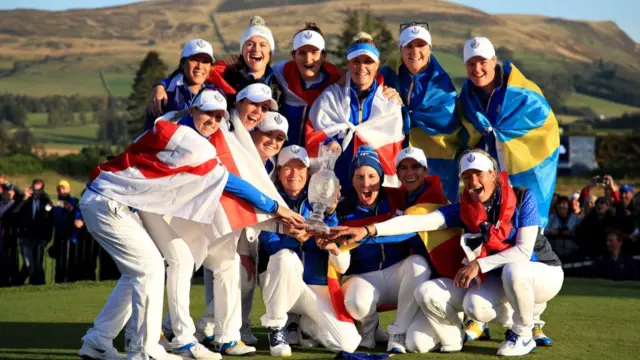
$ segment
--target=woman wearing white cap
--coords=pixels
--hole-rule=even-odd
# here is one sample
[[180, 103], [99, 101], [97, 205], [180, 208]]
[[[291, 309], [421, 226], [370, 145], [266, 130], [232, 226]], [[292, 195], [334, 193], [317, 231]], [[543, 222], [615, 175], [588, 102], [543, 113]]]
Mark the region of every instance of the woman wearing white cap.
[[297, 31], [293, 37], [291, 54], [292, 60], [280, 62], [274, 65], [273, 70], [276, 77], [284, 90], [284, 103], [280, 112], [291, 122], [288, 143], [304, 146], [304, 136], [308, 113], [315, 100], [326, 87], [339, 81], [344, 76], [344, 72], [339, 68], [326, 60], [325, 40], [322, 31], [315, 23], [307, 23], [304, 28]]
[[403, 102], [404, 131], [408, 136], [410, 145], [425, 150], [428, 159], [430, 173], [439, 176], [444, 187], [445, 193], [450, 201], [456, 202], [459, 183], [456, 166], [456, 156], [460, 148], [460, 143], [458, 138], [461, 125], [456, 112], [456, 91], [451, 79], [432, 53], [432, 40], [428, 24], [423, 22], [411, 22], [401, 24], [398, 44], [401, 50], [402, 62], [397, 71], [387, 66], [381, 69], [386, 85], [395, 87], [399, 92]]
[[[169, 223], [160, 215], [141, 211], [140, 216], [145, 226], [167, 262], [167, 296], [173, 336], [172, 342], [173, 352], [186, 358], [203, 359], [218, 359], [220, 355], [211, 352], [198, 343], [194, 335], [195, 327], [189, 313], [189, 298], [190, 280], [194, 269], [196, 269], [205, 261], [207, 244], [206, 236], [197, 236], [201, 234], [190, 231], [194, 224], [173, 219]], [[200, 134], [208, 139], [217, 132], [223, 120], [228, 121], [229, 117], [225, 97], [216, 90], [204, 89], [194, 101], [187, 114], [179, 120], [178, 124], [196, 129]], [[285, 208], [280, 209], [276, 201], [272, 200], [248, 183], [231, 173], [228, 173], [228, 180], [224, 187], [224, 190], [246, 201], [258, 209], [268, 213], [276, 212], [290, 218], [297, 218], [296, 214]]]
[[[496, 161], [483, 151], [475, 149], [464, 153], [460, 158], [459, 173], [464, 184], [461, 203], [448, 205], [426, 215], [406, 215], [364, 228], [337, 228], [334, 237], [347, 239], [347, 243], [359, 240], [368, 234], [383, 236], [414, 231], [429, 231], [454, 227], [462, 227], [467, 231], [462, 237], [461, 245], [469, 263], [458, 270], [454, 279], [444, 278], [427, 281], [415, 291], [416, 298], [438, 338], [443, 352], [459, 351], [462, 347], [464, 334], [459, 315], [462, 310], [472, 318], [484, 318], [505, 316], [507, 303], [514, 309], [513, 323], [498, 351], [498, 355], [509, 356], [525, 355], [535, 349], [536, 344], [532, 337], [535, 307], [553, 298], [560, 290], [564, 277], [561, 264], [546, 238], [540, 233], [540, 219], [537, 209], [537, 202], [532, 192], [525, 188], [511, 187], [505, 172], [498, 173]], [[473, 279], [482, 284], [478, 287], [469, 288]], [[452, 261], [457, 262], [462, 259], [452, 254]]]
[[[205, 90], [194, 101], [186, 127], [163, 120], [156, 121], [154, 129], [143, 134], [119, 156], [102, 164], [93, 172], [80, 206], [87, 228], [101, 245], [114, 259], [123, 275], [94, 324], [83, 338], [83, 345], [79, 352], [80, 356], [96, 359], [111, 359], [122, 358], [112, 346], [112, 341], [122, 329], [131, 315], [127, 331], [130, 337], [129, 359], [165, 359], [182, 358], [175, 355], [170, 355], [158, 344], [162, 311], [164, 276], [164, 264], [161, 253], [168, 258], [170, 306], [176, 289], [175, 276], [184, 276], [185, 272], [171, 268], [183, 261], [192, 264], [187, 275], [190, 279], [194, 261], [192, 253], [183, 253], [177, 243], [164, 241], [155, 232], [167, 223], [150, 225], [147, 221], [140, 223], [131, 209], [137, 209], [143, 217], [171, 216], [195, 227], [200, 223], [212, 223], [220, 194], [234, 183], [242, 188], [243, 193], [255, 191], [250, 184], [229, 180], [234, 178], [216, 160], [216, 151], [204, 138], [217, 131], [220, 121], [228, 115], [225, 109], [224, 97], [212, 90]], [[192, 342], [179, 350], [182, 357], [205, 359], [221, 358]], [[295, 222], [298, 215], [276, 205], [278, 213]], [[188, 285], [186, 303], [188, 308]]]
[[[261, 232], [260, 237], [260, 257], [259, 268], [263, 298], [266, 308], [266, 314], [261, 317], [262, 324], [267, 327], [270, 344], [270, 352], [272, 356], [291, 356], [291, 349], [288, 343], [285, 328], [289, 312], [301, 315], [300, 330], [300, 345], [310, 345], [314, 339], [330, 350], [352, 352], [357, 348], [360, 338], [353, 323], [341, 321], [336, 317], [327, 285], [327, 276], [329, 252], [318, 248], [314, 239], [309, 233], [299, 234], [295, 237], [269, 232]], [[279, 190], [289, 206], [306, 218], [312, 214], [312, 208], [307, 198], [307, 187], [309, 176], [310, 159], [305, 149], [294, 144], [283, 149], [279, 156], [277, 169]], [[327, 211], [324, 221], [328, 226], [334, 226], [338, 223], [335, 211], [336, 200], [333, 208]]]
[[368, 33], [360, 33], [354, 37], [351, 47], [347, 48], [348, 71], [345, 84], [333, 84], [322, 93], [314, 103], [309, 114], [310, 125], [305, 137], [306, 149], [312, 157], [316, 157], [321, 145], [342, 149], [342, 154], [337, 160], [335, 171], [343, 189], [350, 189], [349, 165], [359, 145], [369, 145], [378, 151], [385, 175], [389, 175], [390, 180], [396, 182], [395, 173], [395, 159], [403, 141], [401, 105], [383, 95], [382, 77], [378, 72], [380, 54], [374, 43], [373, 38]]
[[[253, 16], [250, 21], [250, 25], [244, 32], [240, 41], [240, 56], [235, 64], [229, 65], [224, 61], [220, 60], [216, 61], [207, 80], [225, 93], [229, 104], [234, 104], [236, 94], [250, 84], [257, 82], [268, 85], [272, 90], [274, 99], [281, 106], [283, 102], [282, 89], [269, 64], [275, 48], [275, 43], [271, 30], [267, 27], [264, 19], [259, 16]], [[155, 87], [152, 96], [152, 103], [158, 104], [166, 101], [166, 88], [161, 85]], [[154, 104], [151, 108], [159, 106]]]
[[213, 49], [210, 43], [202, 39], [191, 39], [183, 47], [178, 68], [168, 77], [159, 83], [164, 90], [164, 97], [162, 101], [151, 101], [146, 112], [144, 129], [147, 130], [153, 127], [155, 119], [160, 116], [171, 111], [179, 111], [188, 108], [195, 97], [203, 87], [207, 86], [207, 80], [211, 71], [214, 58], [213, 53]]

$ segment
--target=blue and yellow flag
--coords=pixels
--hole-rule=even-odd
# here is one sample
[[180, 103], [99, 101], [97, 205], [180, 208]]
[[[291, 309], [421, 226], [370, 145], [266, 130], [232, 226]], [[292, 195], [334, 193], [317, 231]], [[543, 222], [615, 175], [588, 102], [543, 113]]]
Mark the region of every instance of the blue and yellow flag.
[[440, 177], [446, 197], [452, 202], [457, 202], [458, 182], [456, 156], [461, 147], [459, 137], [461, 126], [456, 109], [456, 90], [449, 76], [432, 54], [427, 69], [421, 73], [414, 75], [410, 73], [404, 65], [399, 66], [397, 73], [387, 66], [380, 70], [385, 79], [385, 84], [396, 88], [403, 100], [404, 131], [407, 136], [411, 146], [422, 149], [427, 157], [430, 175], [436, 175]]
[[552, 197], [554, 192], [557, 172], [559, 149], [559, 131], [557, 119], [538, 86], [526, 78], [514, 65], [507, 61], [502, 66], [507, 84], [495, 90], [485, 109], [474, 90], [474, 86], [467, 78], [460, 95], [461, 120], [464, 129], [462, 138], [468, 148], [482, 147], [498, 160], [501, 170], [508, 172], [511, 185], [525, 187], [531, 190], [537, 198], [542, 227], [546, 226]]

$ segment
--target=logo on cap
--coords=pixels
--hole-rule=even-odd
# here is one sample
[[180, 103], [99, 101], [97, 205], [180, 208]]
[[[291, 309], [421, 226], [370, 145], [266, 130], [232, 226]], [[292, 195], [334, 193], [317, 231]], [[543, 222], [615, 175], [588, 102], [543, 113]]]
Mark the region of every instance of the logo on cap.
[[266, 85], [262, 87], [262, 92], [266, 95], [270, 97], [271, 95], [271, 89]]
[[467, 162], [471, 163], [475, 161], [475, 156], [473, 154], [469, 154], [467, 157]]
[[414, 26], [411, 31], [414, 35], [417, 35], [419, 32], [419, 28], [416, 26]]
[[293, 145], [291, 148], [291, 152], [295, 154], [298, 154], [300, 150], [300, 149], [297, 145]]
[[473, 39], [471, 43], [471, 48], [476, 49], [480, 46], [480, 42], [476, 39]]
[[405, 152], [407, 154], [411, 154], [413, 152], [413, 148], [410, 147], [406, 149]]
[[222, 102], [224, 99], [222, 95], [217, 91], [214, 91], [214, 95], [213, 95], [215, 100], [219, 102]]
[[274, 118], [274, 120], [278, 125], [282, 124], [283, 121], [280, 115], [278, 114], [276, 114]]
[[313, 36], [311, 32], [310, 31], [306, 31], [303, 36], [304, 36], [305, 39], [310, 40], [312, 37]]
[[198, 44], [196, 45], [200, 48], [204, 48], [206, 46], [205, 42], [201, 39], [199, 39], [196, 44]]

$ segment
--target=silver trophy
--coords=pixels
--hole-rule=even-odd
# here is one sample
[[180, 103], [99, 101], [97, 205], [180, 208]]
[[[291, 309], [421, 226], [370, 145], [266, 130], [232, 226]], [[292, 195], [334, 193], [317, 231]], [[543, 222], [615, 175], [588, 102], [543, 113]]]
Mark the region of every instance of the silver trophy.
[[310, 229], [321, 232], [328, 233], [330, 228], [324, 222], [325, 214], [333, 205], [339, 190], [339, 181], [334, 172], [335, 164], [341, 153], [332, 151], [327, 146], [322, 146], [320, 150], [320, 155], [317, 160], [322, 163], [321, 169], [312, 175], [309, 183], [308, 192], [308, 198], [312, 208], [312, 213], [307, 220]]

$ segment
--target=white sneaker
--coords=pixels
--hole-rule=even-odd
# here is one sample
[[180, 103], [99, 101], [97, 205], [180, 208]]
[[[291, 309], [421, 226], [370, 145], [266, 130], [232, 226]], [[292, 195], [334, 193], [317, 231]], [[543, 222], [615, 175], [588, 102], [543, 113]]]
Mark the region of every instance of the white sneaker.
[[298, 343], [301, 348], [306, 348], [306, 349], [318, 347], [320, 344], [318, 341], [305, 333], [300, 329], [299, 328], [298, 335], [299, 335], [298, 339]]
[[530, 353], [534, 351], [536, 347], [536, 343], [532, 336], [526, 340], [519, 335], [508, 329], [505, 335], [505, 339], [502, 343], [496, 355], [503, 356], [522, 356]]
[[168, 352], [172, 352], [172, 345], [168, 338], [163, 334], [162, 333], [159, 341], [159, 345], [160, 345]]
[[270, 352], [271, 356], [290, 357], [292, 354], [291, 348], [287, 341], [285, 332], [285, 328], [267, 328], [268, 332], [268, 336], [270, 344]]
[[247, 345], [256, 345], [258, 341], [259, 340], [255, 337], [250, 328], [250, 324], [243, 324], [240, 330], [241, 337], [241, 341]]
[[221, 354], [213, 352], [209, 350], [204, 346], [198, 343], [194, 342], [194, 343], [183, 346], [179, 348], [174, 348], [172, 353], [179, 356], [184, 359], [207, 360], [219, 360], [222, 358]]
[[405, 342], [405, 334], [390, 334], [388, 343], [387, 348], [387, 352], [394, 353], [406, 353]]
[[359, 347], [369, 349], [373, 349], [376, 347], [375, 332], [376, 331], [372, 331], [365, 333], [361, 334], [362, 339], [359, 345]]
[[118, 351], [113, 347], [105, 349], [100, 349], [93, 345], [83, 342], [83, 346], [79, 349], [78, 354], [80, 357], [86, 360], [122, 360], [127, 358], [127, 355], [118, 353]]

